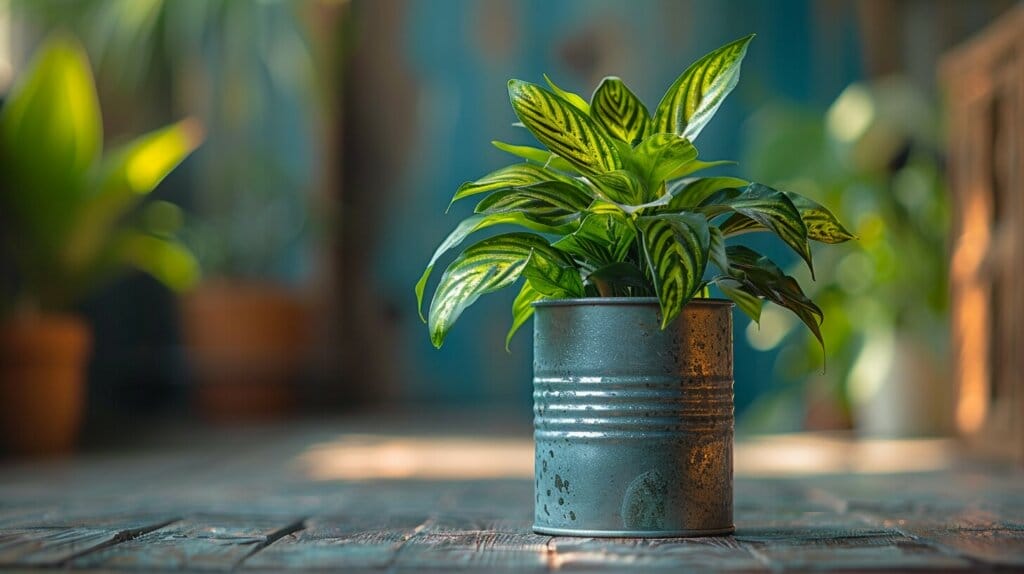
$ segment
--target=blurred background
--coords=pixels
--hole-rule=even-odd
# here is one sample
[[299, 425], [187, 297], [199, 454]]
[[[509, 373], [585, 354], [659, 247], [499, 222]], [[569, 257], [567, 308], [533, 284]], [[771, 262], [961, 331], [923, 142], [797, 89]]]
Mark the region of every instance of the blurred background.
[[[80, 44], [93, 72], [103, 124], [90, 127], [78, 111], [46, 109], [47, 93], [34, 95], [41, 129], [70, 130], [68, 138], [102, 138], [101, 173], [150, 173], [132, 198], [93, 201], [91, 182], [56, 185], [84, 189], [81, 207], [62, 209], [31, 195], [32, 185], [53, 185], [54, 161], [4, 165], [0, 219], [0, 324], [33, 323], [0, 336], [6, 358], [38, 355], [74, 381], [74, 356], [86, 362], [80, 391], [51, 390], [41, 411], [0, 407], [7, 436], [80, 428], [73, 444], [85, 449], [118, 443], [129, 429], [184, 422], [221, 425], [425, 406], [473, 412], [498, 409], [528, 421], [531, 402], [531, 341], [527, 328], [503, 351], [513, 292], [489, 296], [464, 315], [441, 351], [434, 350], [417, 316], [412, 288], [433, 250], [470, 207], [443, 212], [458, 185], [504, 165], [509, 159], [488, 143], [493, 139], [529, 144], [529, 133], [515, 128], [504, 82], [510, 77], [538, 81], [545, 72], [565, 88], [588, 96], [604, 75], [620, 75], [650, 107], [691, 60], [731, 40], [756, 31], [739, 86], [698, 142], [703, 158], [738, 160], [730, 172], [804, 194], [830, 207], [860, 240], [816, 253], [817, 283], [783, 247], [770, 241], [757, 245], [803, 281], [825, 312], [826, 370], [814, 341], [790, 314], [766, 307], [760, 329], [738, 313], [735, 320], [737, 425], [745, 433], [843, 429], [870, 436], [927, 436], [983, 433], [994, 417], [998, 431], [1020, 437], [1014, 396], [999, 378], [1014, 366], [1020, 304], [1012, 305], [1011, 274], [983, 273], [990, 237], [1003, 261], [1020, 260], [1019, 240], [984, 230], [1020, 227], [1020, 205], [991, 198], [1020, 182], [1024, 49], [1008, 64], [1000, 51], [1024, 33], [1020, 6], [1007, 0], [674, 0], [476, 0], [0, 0], [0, 99], [8, 99], [42, 42], [59, 34], [69, 63]], [[956, 184], [987, 197], [964, 256], [974, 306], [957, 315], [950, 265], [959, 235]], [[81, 273], [54, 252], [87, 243], [79, 228], [110, 238], [117, 270], [78, 285]], [[0, 369], [7, 394], [46, 386], [14, 367]], [[91, 78], [75, 76], [54, 56], [55, 85], [87, 95]], [[47, 157], [29, 128], [15, 126], [7, 136], [29, 158]], [[951, 167], [981, 161], [988, 172], [1017, 175], [967, 178]], [[977, 116], [988, 122], [972, 141], [991, 146], [956, 146], [950, 140], [975, 128]], [[1017, 91], [982, 110], [976, 104], [1005, 84]], [[164, 144], [132, 147], [138, 137], [163, 128]], [[1000, 65], [1018, 75], [1000, 80]]]

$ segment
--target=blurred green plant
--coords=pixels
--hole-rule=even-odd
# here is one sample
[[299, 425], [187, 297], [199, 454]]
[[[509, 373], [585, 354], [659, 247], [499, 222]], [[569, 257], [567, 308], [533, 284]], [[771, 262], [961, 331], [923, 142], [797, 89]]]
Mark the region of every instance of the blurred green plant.
[[182, 232], [183, 239], [195, 252], [206, 274], [253, 278], [289, 275], [310, 231], [309, 199], [303, 196], [313, 185], [313, 143], [316, 127], [308, 110], [314, 109], [319, 92], [309, 41], [300, 15], [311, 3], [273, 0], [13, 0], [16, 14], [44, 30], [62, 28], [75, 31], [92, 55], [104, 88], [138, 114], [162, 117], [181, 114], [200, 118], [207, 131], [207, 142], [190, 166], [190, 215]]
[[[811, 339], [793, 335], [795, 323], [782, 316], [767, 317], [760, 330], [748, 330], [748, 338], [756, 349], [780, 348], [777, 365], [783, 378], [796, 381], [812, 380], [832, 394], [832, 400], [848, 413], [863, 388], [866, 373], [858, 372], [858, 361], [869, 342], [911, 340], [929, 348], [936, 361], [941, 361], [946, 338], [948, 201], [942, 162], [939, 115], [933, 102], [904, 78], [892, 77], [867, 84], [857, 83], [846, 88], [825, 113], [781, 104], [768, 105], [751, 117], [746, 133], [744, 165], [760, 180], [796, 191], [833, 206], [860, 239], [857, 250], [822, 252], [815, 262], [823, 278], [807, 290], [830, 319], [821, 328], [829, 343], [829, 371], [816, 373]], [[770, 428], [769, 410], [752, 409], [747, 423], [752, 427]], [[859, 360], [861, 372], [872, 358]], [[803, 271], [795, 267], [793, 271], [799, 278]]]
[[202, 126], [191, 118], [145, 135], [104, 155], [102, 122], [92, 73], [84, 49], [72, 38], [58, 34], [43, 45], [26, 71], [20, 76], [0, 112], [0, 237], [14, 268], [14, 277], [7, 277], [5, 305], [7, 311], [59, 311], [72, 305], [91, 289], [130, 266], [146, 272], [173, 289], [185, 289], [199, 278], [199, 266], [190, 251], [174, 238], [182, 218], [179, 208], [164, 201], [140, 205], [154, 188], [197, 147], [203, 137]]
[[737, 83], [751, 35], [714, 50], [688, 67], [669, 88], [652, 115], [620, 79], [608, 76], [596, 89], [589, 103], [578, 95], [564, 91], [546, 78], [550, 89], [515, 79], [507, 83], [511, 104], [522, 123], [547, 149], [494, 143], [500, 149], [527, 160], [506, 167], [460, 187], [451, 201], [486, 194], [476, 205], [476, 215], [464, 220], [438, 248], [415, 288], [421, 309], [426, 284], [438, 259], [476, 231], [499, 224], [517, 225], [535, 233], [519, 232], [496, 235], [469, 246], [447, 267], [432, 298], [427, 319], [432, 343], [439, 348], [456, 319], [482, 295], [508, 287], [523, 276], [524, 283], [513, 305], [513, 323], [508, 338], [534, 313], [531, 303], [544, 299], [656, 296], [660, 302], [663, 328], [674, 320], [692, 297], [708, 296], [709, 287], [714, 285], [756, 322], [766, 300], [791, 311], [820, 340], [821, 311], [803, 292], [799, 283], [766, 257], [743, 245], [725, 245], [728, 238], [751, 232], [770, 232], [797, 253], [813, 273], [809, 240], [836, 244], [853, 239], [828, 209], [800, 195], [733, 177], [693, 177], [702, 170], [729, 162], [701, 162], [693, 142]]

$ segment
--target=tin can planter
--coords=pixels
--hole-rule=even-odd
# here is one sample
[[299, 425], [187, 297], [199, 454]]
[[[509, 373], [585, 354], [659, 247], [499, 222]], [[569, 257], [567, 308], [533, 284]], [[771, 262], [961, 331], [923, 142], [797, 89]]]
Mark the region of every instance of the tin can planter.
[[534, 371], [535, 453], [535, 533], [596, 537], [669, 537], [732, 534], [733, 436], [733, 387], [732, 302], [722, 300], [693, 299], [676, 320], [662, 331], [658, 300], [649, 298], [547, 300], [535, 304]]

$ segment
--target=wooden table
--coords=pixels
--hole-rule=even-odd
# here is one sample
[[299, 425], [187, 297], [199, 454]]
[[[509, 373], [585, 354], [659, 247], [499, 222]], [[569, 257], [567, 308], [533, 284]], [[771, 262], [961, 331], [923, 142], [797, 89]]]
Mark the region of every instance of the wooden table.
[[0, 569], [64, 569], [94, 571], [481, 571], [670, 571], [891, 570], [1024, 570], [1024, 476], [1019, 469], [965, 462], [950, 441], [857, 442], [841, 436], [788, 436], [740, 441], [736, 456], [735, 537], [641, 540], [549, 537], [532, 534], [532, 454], [527, 421], [480, 417], [473, 420], [438, 414], [434, 417], [368, 417], [233, 430], [133, 431], [134, 440], [108, 453], [96, 452], [61, 461], [0, 462]]

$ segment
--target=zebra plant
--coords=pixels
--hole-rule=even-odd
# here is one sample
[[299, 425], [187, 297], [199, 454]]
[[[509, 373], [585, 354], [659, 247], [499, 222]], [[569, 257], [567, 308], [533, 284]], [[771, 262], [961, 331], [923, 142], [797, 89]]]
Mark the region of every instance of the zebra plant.
[[[496, 147], [523, 160], [460, 186], [451, 202], [479, 196], [474, 215], [462, 221], [435, 251], [415, 289], [421, 317], [428, 325], [432, 343], [439, 348], [459, 315], [482, 295], [523, 282], [512, 306], [513, 321], [505, 344], [533, 312], [532, 303], [544, 299], [595, 297], [658, 297], [663, 328], [673, 321], [692, 297], [707, 297], [712, 284], [756, 322], [766, 300], [791, 310], [821, 342], [822, 310], [804, 294], [798, 282], [765, 256], [743, 245], [727, 245], [729, 238], [752, 232], [771, 232], [793, 249], [814, 273], [809, 240], [833, 244], [854, 238], [829, 210], [808, 198], [735, 177], [696, 177], [701, 170], [733, 162], [700, 160], [693, 143], [737, 83], [751, 35], [723, 46], [696, 61], [675, 80], [652, 114], [618, 77], [605, 77], [589, 100], [561, 89], [545, 76], [548, 88], [514, 79], [507, 84], [512, 107], [522, 123], [546, 149], [493, 142]], [[477, 231], [501, 224], [518, 226], [522, 230], [495, 235], [470, 245], [446, 268], [424, 318], [422, 309], [425, 287], [438, 260]]]

